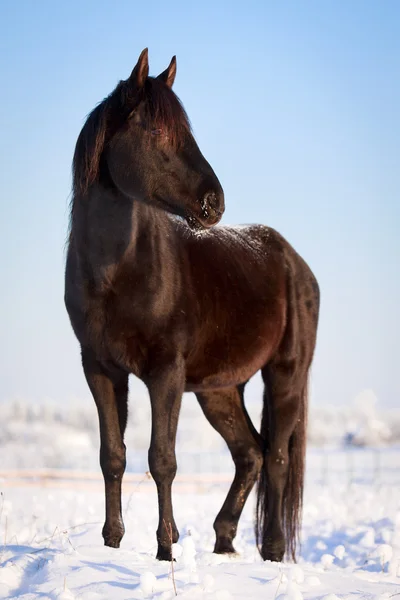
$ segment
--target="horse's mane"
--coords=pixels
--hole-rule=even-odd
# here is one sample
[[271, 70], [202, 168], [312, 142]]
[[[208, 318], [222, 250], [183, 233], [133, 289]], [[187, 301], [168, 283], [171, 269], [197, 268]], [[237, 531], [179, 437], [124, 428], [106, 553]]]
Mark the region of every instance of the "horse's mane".
[[83, 196], [87, 193], [88, 189], [99, 177], [100, 159], [106, 145], [118, 128], [122, 126], [130, 114], [141, 101], [145, 100], [146, 129], [160, 129], [168, 135], [169, 144], [177, 148], [183, 140], [185, 132], [190, 131], [190, 123], [186, 113], [179, 99], [171, 89], [163, 82], [156, 78], [148, 77], [143, 88], [132, 95], [132, 91], [129, 81], [120, 82], [112, 93], [93, 109], [89, 115], [80, 133], [76, 144], [72, 167], [73, 181], [73, 200], [77, 195]]

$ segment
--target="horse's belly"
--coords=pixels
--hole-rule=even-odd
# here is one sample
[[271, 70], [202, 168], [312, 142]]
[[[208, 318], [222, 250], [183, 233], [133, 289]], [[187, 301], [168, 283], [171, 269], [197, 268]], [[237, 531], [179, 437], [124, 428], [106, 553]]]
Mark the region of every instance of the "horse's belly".
[[214, 336], [190, 356], [187, 365], [186, 387], [187, 391], [196, 391], [232, 387], [248, 381], [254, 374], [267, 364], [276, 351], [281, 340], [284, 326], [284, 316], [271, 320], [267, 320], [256, 327], [251, 327], [251, 323], [243, 322], [243, 327], [237, 327], [226, 335], [222, 334]]
[[268, 362], [268, 358], [265, 360], [255, 361], [250, 364], [242, 365], [238, 368], [232, 369], [228, 369], [223, 367], [219, 370], [212, 371], [202, 376], [193, 376], [187, 375], [186, 382], [185, 391], [190, 392], [196, 392], [219, 389], [226, 388], [231, 388], [247, 381]]

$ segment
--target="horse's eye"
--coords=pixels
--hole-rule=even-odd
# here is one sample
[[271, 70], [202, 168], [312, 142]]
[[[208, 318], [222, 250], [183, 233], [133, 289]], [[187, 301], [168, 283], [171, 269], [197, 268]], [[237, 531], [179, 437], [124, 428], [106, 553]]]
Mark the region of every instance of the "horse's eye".
[[162, 133], [162, 129], [153, 129], [155, 130], [151, 130], [151, 134], [154, 135], [161, 135]]

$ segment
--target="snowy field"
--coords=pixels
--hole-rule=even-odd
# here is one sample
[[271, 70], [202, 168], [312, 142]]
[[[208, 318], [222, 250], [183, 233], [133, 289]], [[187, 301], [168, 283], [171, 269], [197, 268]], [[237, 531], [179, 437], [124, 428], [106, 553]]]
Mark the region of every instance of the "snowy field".
[[178, 480], [175, 486], [174, 502], [176, 519], [182, 535], [176, 549], [173, 581], [170, 563], [155, 561], [155, 531], [157, 524], [157, 506], [154, 484], [146, 478], [126, 482], [124, 493], [124, 514], [126, 533], [119, 551], [102, 546], [101, 529], [103, 522], [103, 494], [100, 479], [91, 481], [89, 477], [75, 482], [59, 480], [55, 483], [48, 480], [41, 484], [11, 479], [1, 482], [0, 533], [0, 598], [9, 598], [65, 600], [136, 599], [151, 598], [165, 600], [175, 598], [174, 579], [178, 597], [190, 599], [289, 599], [388, 599], [400, 595], [400, 501], [399, 486], [362, 484], [330, 485], [309, 482], [306, 489], [301, 554], [297, 565], [262, 562], [255, 549], [253, 530], [253, 497], [249, 500], [243, 515], [236, 542], [237, 557], [223, 557], [212, 554], [214, 538], [211, 524], [223, 501], [228, 485], [227, 481], [199, 485]]
[[[232, 463], [224, 444], [201, 414], [196, 402], [184, 402], [177, 443], [178, 474], [174, 487], [175, 516], [181, 535], [172, 576], [171, 564], [155, 561], [155, 532], [157, 525], [157, 504], [154, 482], [146, 476], [150, 422], [147, 398], [135, 404], [127, 430], [128, 463], [123, 498], [126, 533], [119, 550], [104, 548], [101, 533], [104, 517], [103, 487], [98, 460], [99, 435], [95, 409], [91, 402], [73, 407], [53, 404], [33, 405], [17, 402], [0, 405], [0, 442], [2, 459], [0, 477], [0, 598], [32, 600], [170, 599], [174, 598], [227, 600], [231, 599], [314, 600], [400, 599], [400, 420], [398, 411], [384, 413], [376, 410], [375, 402], [364, 395], [362, 401], [344, 409], [311, 410], [310, 419], [302, 545], [297, 565], [262, 562], [255, 547], [253, 528], [254, 496], [250, 497], [243, 514], [236, 541], [237, 557], [223, 557], [212, 554], [214, 539], [212, 523], [226, 495], [232, 476]], [[256, 424], [260, 406], [249, 405]]]

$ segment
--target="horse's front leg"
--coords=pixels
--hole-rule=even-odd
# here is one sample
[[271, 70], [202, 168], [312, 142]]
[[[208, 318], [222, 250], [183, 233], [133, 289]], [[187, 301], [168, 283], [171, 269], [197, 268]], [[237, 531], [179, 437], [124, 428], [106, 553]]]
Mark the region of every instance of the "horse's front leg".
[[121, 371], [111, 373], [105, 372], [102, 367], [88, 351], [82, 351], [82, 362], [86, 378], [97, 407], [99, 419], [101, 441], [100, 450], [100, 462], [105, 484], [106, 518], [102, 533], [105, 545], [111, 547], [118, 548], [124, 533], [124, 527], [121, 510], [121, 486], [126, 464], [125, 447], [123, 440], [127, 417], [128, 375]]
[[172, 483], [176, 473], [177, 466], [175, 453], [176, 431], [184, 386], [185, 376], [183, 359], [176, 359], [163, 364], [152, 371], [146, 381], [150, 395], [152, 414], [152, 425], [151, 442], [149, 450], [149, 463], [150, 471], [157, 487], [159, 507], [159, 520], [157, 532], [158, 551], [156, 556], [160, 560], [171, 560], [172, 556], [171, 543], [171, 534], [173, 543], [177, 542], [179, 535], [173, 516], [171, 489]]

